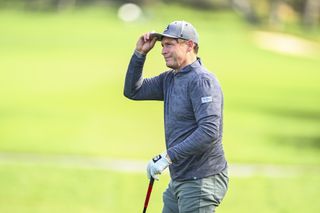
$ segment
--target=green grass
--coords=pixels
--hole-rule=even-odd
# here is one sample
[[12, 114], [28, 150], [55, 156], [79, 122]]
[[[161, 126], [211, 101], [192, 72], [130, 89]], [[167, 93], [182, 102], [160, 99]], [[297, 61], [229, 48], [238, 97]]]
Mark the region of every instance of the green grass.
[[[25, 166], [10, 164], [12, 165], [1, 165], [0, 170], [0, 212], [20, 213], [65, 212], [71, 213], [75, 212], [86, 213], [94, 212], [98, 213], [107, 212], [138, 212], [142, 211], [145, 196], [148, 184], [147, 177], [143, 174], [125, 173], [120, 173], [98, 170], [75, 169], [45, 166]], [[267, 213], [272, 212], [276, 213], [291, 212], [318, 212], [320, 209], [320, 205], [317, 201], [319, 192], [317, 186], [320, 180], [320, 175], [308, 176], [312, 173], [305, 173], [297, 177], [292, 177], [272, 178], [255, 176], [250, 178], [242, 178], [232, 177], [230, 183], [229, 190], [221, 206], [216, 210], [222, 213], [231, 212], [258, 212]], [[158, 213], [162, 207], [162, 192], [165, 190], [169, 177], [165, 174], [160, 181], [155, 182], [148, 209], [149, 213]]]
[[227, 212], [261, 212], [265, 213], [274, 212], [316, 212], [320, 211], [320, 205], [316, 202], [316, 198], [318, 195], [318, 191], [314, 186], [318, 184], [319, 176], [300, 176], [302, 177], [290, 178], [276, 178], [256, 177], [240, 179], [238, 178], [233, 178], [231, 182], [229, 191], [221, 208], [218, 209], [220, 213]]
[[[1, 105], [0, 103], [0, 150], [15, 152], [60, 153], [140, 158], [146, 159], [164, 149], [162, 102], [133, 102], [125, 99], [122, 94], [125, 71], [137, 38], [141, 33], [151, 29], [162, 31], [164, 24], [177, 17], [161, 6], [156, 10], [149, 7], [148, 14], [154, 14], [152, 18], [131, 24], [123, 23], [116, 18], [114, 9], [101, 10], [90, 9], [58, 14], [28, 13], [2, 11], [0, 18], [0, 71]], [[320, 60], [282, 55], [258, 49], [251, 39], [251, 28], [240, 22], [236, 16], [229, 13], [195, 12], [197, 19], [189, 9], [178, 10], [179, 18], [190, 20], [197, 26], [200, 33], [200, 54], [206, 67], [215, 72], [222, 84], [225, 95], [225, 117], [224, 142], [228, 159], [233, 162], [288, 163], [319, 163], [318, 142], [312, 147], [313, 141], [319, 140], [319, 98], [320, 88], [318, 84]], [[151, 76], [159, 73], [165, 69], [158, 45], [148, 58], [146, 65], [146, 76]], [[296, 159], [296, 152], [301, 146], [307, 158]], [[293, 138], [300, 138], [301, 142], [293, 144], [280, 141], [289, 141]]]
[[[18, 212], [29, 213], [44, 212], [79, 212], [83, 213], [96, 212], [138, 212], [142, 211], [144, 200], [148, 185], [148, 181], [145, 174], [136, 174], [132, 173], [128, 174], [118, 173], [100, 170], [93, 170], [75, 169], [44, 166], [1, 165], [0, 170], [0, 211], [13, 213]], [[161, 193], [165, 188], [165, 182], [168, 181], [169, 176], [163, 176], [162, 181], [156, 183], [150, 206], [150, 212], [157, 212], [161, 207]]]
[[[320, 88], [319, 83], [320, 51], [312, 57], [291, 56], [259, 49], [252, 39], [252, 33], [257, 29], [245, 24], [234, 14], [227, 12], [201, 12], [175, 6], [167, 7], [161, 6], [146, 8], [146, 17], [135, 23], [124, 23], [117, 19], [115, 10], [111, 8], [94, 8], [62, 13], [35, 13], [5, 10], [0, 12], [0, 152], [5, 152], [102, 156], [110, 158], [141, 159], [146, 160], [164, 150], [163, 115], [162, 102], [135, 102], [125, 99], [122, 94], [126, 68], [138, 37], [143, 32], [153, 30], [162, 31], [166, 24], [175, 19], [183, 19], [194, 23], [200, 34], [200, 56], [206, 67], [217, 75], [223, 88], [225, 98], [224, 143], [226, 155], [230, 163], [285, 164], [294, 164], [319, 166], [320, 158], [320, 109]], [[146, 177], [141, 174], [116, 173], [109, 171], [65, 169], [58, 168], [0, 164], [0, 212], [138, 212], [142, 206], [146, 188]], [[245, 178], [232, 178], [228, 195], [218, 212], [318, 212], [320, 207], [314, 199], [319, 196], [319, 174], [313, 175], [304, 174], [298, 177], [276, 178], [257, 177]], [[146, 76], [153, 76], [166, 70], [160, 53], [161, 49], [158, 44], [149, 55], [145, 66]], [[161, 207], [161, 194], [169, 177], [165, 176], [157, 185], [149, 212], [158, 212]], [[320, 34], [313, 34], [314, 40], [319, 40]]]

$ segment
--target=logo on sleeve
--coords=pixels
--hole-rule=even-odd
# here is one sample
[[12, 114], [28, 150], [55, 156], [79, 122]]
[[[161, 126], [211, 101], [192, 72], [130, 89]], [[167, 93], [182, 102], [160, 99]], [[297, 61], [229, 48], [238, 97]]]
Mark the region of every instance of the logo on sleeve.
[[213, 101], [212, 96], [209, 96], [205, 97], [201, 97], [201, 103], [208, 103]]

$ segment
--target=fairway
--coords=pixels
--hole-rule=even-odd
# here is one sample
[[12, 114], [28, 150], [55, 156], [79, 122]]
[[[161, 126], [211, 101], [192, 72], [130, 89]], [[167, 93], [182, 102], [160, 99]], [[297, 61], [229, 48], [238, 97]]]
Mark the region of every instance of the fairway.
[[[276, 177], [263, 175], [231, 176], [230, 189], [218, 212], [224, 213], [231, 212], [320, 212], [320, 206], [318, 202], [320, 182], [320, 83], [320, 32], [311, 35], [314, 48], [311, 53], [295, 55], [262, 48], [257, 43], [254, 36], [266, 30], [244, 24], [238, 16], [229, 12], [199, 12], [176, 6], [166, 7], [160, 5], [156, 8], [145, 8], [145, 18], [135, 23], [125, 23], [118, 19], [116, 8], [91, 8], [59, 13], [35, 13], [6, 10], [0, 12], [0, 153], [23, 154], [50, 156], [78, 156], [130, 161], [131, 160], [147, 161], [156, 154], [164, 150], [163, 102], [133, 102], [123, 97], [123, 86], [126, 69], [139, 34], [151, 30], [162, 31], [166, 24], [177, 18], [190, 21], [196, 26], [200, 34], [200, 56], [205, 66], [216, 74], [223, 88], [225, 100], [223, 142], [227, 158], [230, 164], [293, 166], [317, 168], [299, 175]], [[82, 168], [35, 164], [27, 165], [4, 161], [0, 159], [0, 212], [21, 213], [30, 212], [140, 212], [142, 208], [148, 182], [145, 174], [141, 172], [114, 171], [104, 168]], [[145, 77], [156, 75], [167, 69], [162, 58], [160, 44], [149, 54], [145, 69]], [[155, 185], [148, 209], [149, 213], [161, 212], [162, 194], [170, 177], [165, 174]], [[304, 39], [308, 40], [310, 35], [306, 35]]]

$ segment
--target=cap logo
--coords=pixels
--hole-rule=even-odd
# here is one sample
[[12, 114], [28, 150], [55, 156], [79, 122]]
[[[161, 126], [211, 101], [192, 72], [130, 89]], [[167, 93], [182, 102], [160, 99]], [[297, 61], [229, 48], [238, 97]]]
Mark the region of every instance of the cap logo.
[[169, 26], [171, 25], [169, 25], [165, 28], [164, 33], [168, 31], [169, 30]]

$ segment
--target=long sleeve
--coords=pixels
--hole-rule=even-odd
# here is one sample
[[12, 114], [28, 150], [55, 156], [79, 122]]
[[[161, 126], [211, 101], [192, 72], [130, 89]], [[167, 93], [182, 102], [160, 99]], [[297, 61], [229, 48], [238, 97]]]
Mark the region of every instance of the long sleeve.
[[142, 73], [146, 57], [146, 56], [140, 54], [135, 52], [131, 58], [127, 71], [125, 80], [124, 91], [124, 96], [130, 99], [135, 100], [163, 100], [163, 80], [164, 74], [160, 74], [160, 75], [152, 78], [148, 78], [144, 79]]

